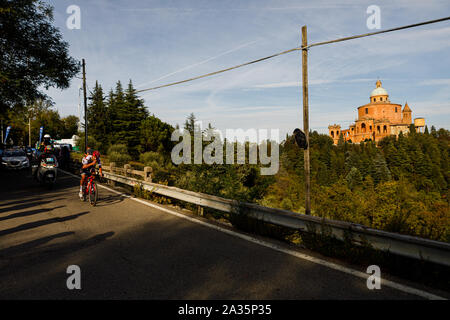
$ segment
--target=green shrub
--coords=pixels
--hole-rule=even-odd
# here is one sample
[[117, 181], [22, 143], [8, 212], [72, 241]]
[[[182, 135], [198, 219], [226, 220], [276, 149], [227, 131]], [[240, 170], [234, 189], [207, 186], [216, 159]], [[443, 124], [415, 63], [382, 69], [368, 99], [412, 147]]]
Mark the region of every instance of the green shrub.
[[149, 166], [153, 168], [155, 170], [160, 168], [164, 166], [164, 157], [160, 154], [161, 153], [149, 151], [151, 152], [146, 152], [142, 154], [141, 154], [139, 159], [141, 163], [145, 164], [145, 166]]
[[[88, 147], [89, 147], [95, 150], [99, 150], [100, 144], [96, 139], [91, 136], [88, 135]], [[75, 142], [81, 152], [84, 153], [85, 151], [85, 138], [84, 134], [80, 136]]]
[[117, 153], [129, 155], [127, 146], [124, 144], [114, 144], [109, 147], [107, 153], [109, 155], [112, 153]]
[[131, 161], [131, 156], [127, 154], [123, 153], [115, 152], [111, 152], [109, 155], [109, 160], [110, 162], [114, 162], [116, 165], [117, 166], [122, 166], [130, 161]]

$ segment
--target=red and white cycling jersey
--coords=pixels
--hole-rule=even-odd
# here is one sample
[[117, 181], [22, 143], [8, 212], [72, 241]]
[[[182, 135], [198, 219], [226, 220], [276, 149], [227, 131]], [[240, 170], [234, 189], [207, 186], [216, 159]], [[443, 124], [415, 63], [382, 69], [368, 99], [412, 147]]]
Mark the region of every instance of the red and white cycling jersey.
[[86, 155], [86, 156], [82, 158], [82, 164], [85, 165], [90, 163], [95, 160], [94, 159], [93, 155]]

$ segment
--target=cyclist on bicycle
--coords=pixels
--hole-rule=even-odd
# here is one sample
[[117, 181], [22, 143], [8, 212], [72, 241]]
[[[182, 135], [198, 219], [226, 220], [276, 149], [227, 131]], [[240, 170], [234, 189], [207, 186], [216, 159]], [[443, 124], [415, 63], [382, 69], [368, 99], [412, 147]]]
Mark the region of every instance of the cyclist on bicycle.
[[99, 167], [99, 172], [100, 176], [104, 177], [103, 176], [102, 172], [102, 168], [100, 156], [99, 150], [98, 152], [97, 150], [93, 152], [93, 155], [97, 161], [97, 163]]
[[97, 164], [97, 159], [93, 156], [94, 150], [90, 148], [88, 148], [86, 153], [82, 160], [82, 167], [80, 171], [81, 175], [80, 187], [80, 191], [79, 194], [80, 198], [83, 198], [83, 186], [87, 176], [91, 174], [93, 169], [95, 169], [95, 165]]

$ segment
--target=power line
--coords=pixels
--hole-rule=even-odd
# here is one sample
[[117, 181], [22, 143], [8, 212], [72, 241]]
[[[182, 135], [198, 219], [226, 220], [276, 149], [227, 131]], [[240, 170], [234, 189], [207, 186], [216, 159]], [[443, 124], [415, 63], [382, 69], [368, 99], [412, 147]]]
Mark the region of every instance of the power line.
[[213, 72], [198, 76], [175, 82], [170, 83], [163, 85], [145, 89], [137, 90], [135, 91], [136, 93], [154, 90], [175, 85], [184, 83], [211, 76], [239, 68], [252, 64], [266, 60], [285, 54], [295, 51], [306, 50], [312, 47], [355, 39], [374, 35], [396, 31], [420, 26], [435, 23], [442, 22], [450, 19], [450, 17], [440, 18], [442, 19], [431, 20], [427, 21], [410, 25], [369, 33], [347, 37], [337, 39], [323, 42], [313, 43], [307, 46], [297, 47], [255, 60], [245, 63], [228, 68]]
[[183, 83], [191, 81], [221, 73], [235, 69], [252, 64], [272, 58], [278, 56], [289, 53], [294, 51], [301, 50], [301, 49], [302, 48], [299, 47], [291, 49], [285, 51], [252, 61], [228, 68], [202, 75], [184, 80], [167, 84], [151, 88], [138, 90], [137, 89], [136, 93], [141, 92], [158, 89], [161, 88]]
[[450, 17], [440, 19], [427, 21], [415, 24], [400, 27], [369, 33], [354, 36], [341, 38], [333, 40], [323, 42], [313, 43], [305, 47], [302, 47], [302, 49], [307, 49], [311, 47], [323, 45], [333, 43], [345, 41], [364, 37], [380, 34], [395, 31], [416, 27], [429, 24], [436, 23], [448, 20], [450, 20]]

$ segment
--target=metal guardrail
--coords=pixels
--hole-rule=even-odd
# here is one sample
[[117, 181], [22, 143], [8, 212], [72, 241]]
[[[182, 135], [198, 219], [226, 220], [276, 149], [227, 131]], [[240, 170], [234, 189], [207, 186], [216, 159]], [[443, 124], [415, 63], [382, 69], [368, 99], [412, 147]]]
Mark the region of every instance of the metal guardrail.
[[[102, 169], [113, 173], [116, 172], [126, 176], [134, 176], [132, 175], [141, 176], [145, 181], [152, 182], [152, 167], [145, 166], [143, 171], [137, 170], [132, 169], [130, 164], [126, 164], [122, 167], [124, 168], [118, 167], [114, 164], [116, 163], [112, 162], [108, 165], [102, 165]], [[72, 159], [69, 163], [69, 168], [72, 170], [78, 170], [82, 167], [81, 162], [76, 159]], [[98, 164], [96, 167], [98, 168]]]
[[104, 172], [104, 177], [108, 180], [132, 186], [141, 186], [144, 190], [179, 200], [229, 213], [243, 214], [254, 219], [276, 225], [308, 232], [315, 232], [319, 230], [333, 236], [339, 240], [343, 240], [350, 235], [356, 244], [369, 243], [373, 248], [408, 257], [428, 261], [442, 265], [450, 266], [450, 244], [447, 243], [372, 229], [359, 224], [333, 220], [291, 212], [286, 210], [264, 207], [256, 204], [246, 203], [205, 194], [153, 183], [119, 175], [111, 172]]

